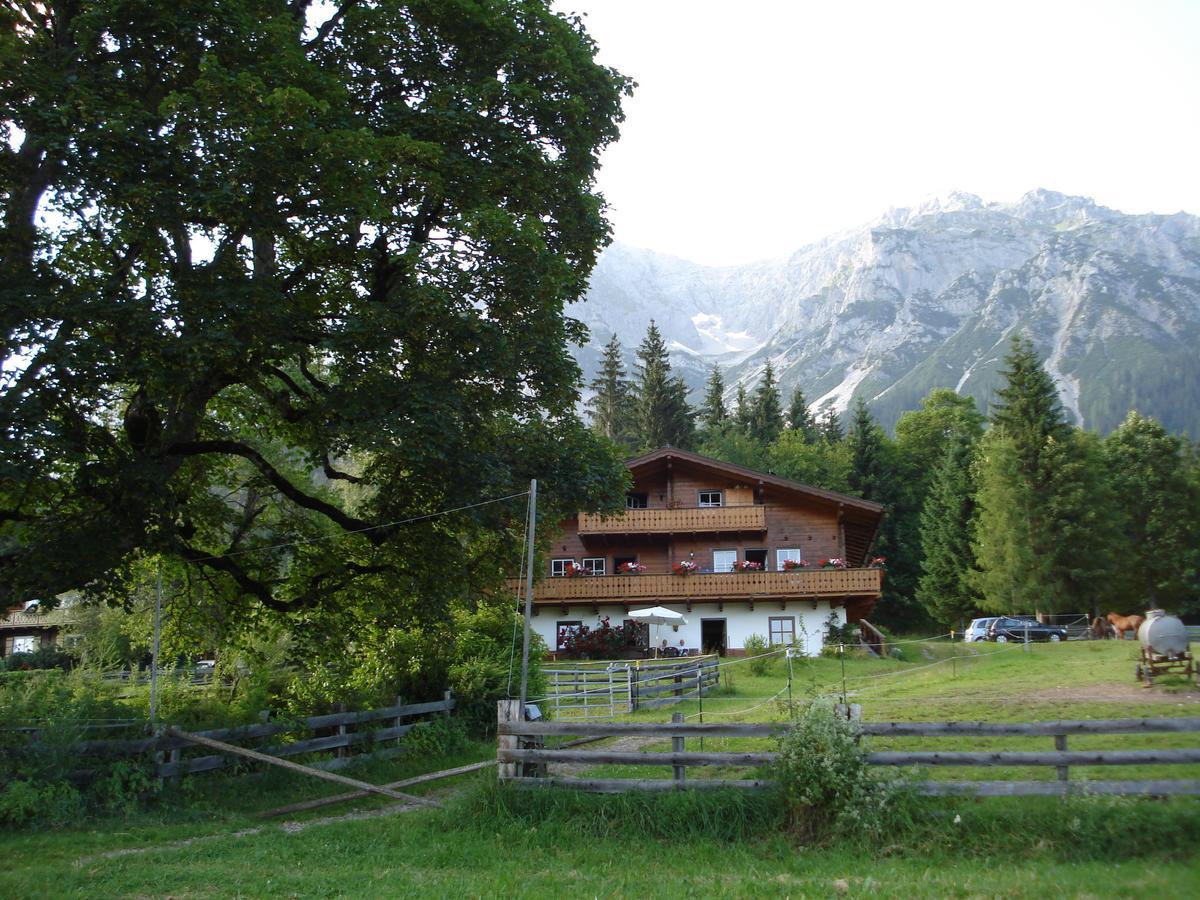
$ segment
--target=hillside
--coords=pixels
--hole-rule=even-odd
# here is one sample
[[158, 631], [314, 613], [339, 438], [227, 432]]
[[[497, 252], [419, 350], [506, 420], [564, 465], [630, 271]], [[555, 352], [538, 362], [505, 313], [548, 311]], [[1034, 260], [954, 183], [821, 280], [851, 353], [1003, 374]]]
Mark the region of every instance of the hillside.
[[1129, 215], [1099, 206], [1088, 199], [1038, 189], [1012, 204], [988, 203], [958, 192], [913, 208], [891, 209], [877, 220], [799, 249], [788, 258], [732, 267], [709, 267], [614, 243], [600, 258], [586, 300], [568, 309], [591, 328], [592, 342], [576, 351], [587, 379], [593, 376], [600, 348], [616, 332], [631, 359], [650, 319], [656, 320], [671, 348], [673, 363], [698, 396], [711, 365], [721, 364], [732, 396], [739, 382], [753, 387], [770, 358], [786, 398], [798, 384], [816, 407], [831, 405], [842, 411], [861, 396], [886, 428], [934, 387], [948, 387], [973, 396], [985, 410], [999, 364], [1014, 331], [1030, 335], [1059, 387], [1064, 408], [1076, 423], [1104, 432], [1116, 426], [1130, 407], [1157, 418], [1170, 429], [1200, 437], [1200, 220], [1192, 215]]

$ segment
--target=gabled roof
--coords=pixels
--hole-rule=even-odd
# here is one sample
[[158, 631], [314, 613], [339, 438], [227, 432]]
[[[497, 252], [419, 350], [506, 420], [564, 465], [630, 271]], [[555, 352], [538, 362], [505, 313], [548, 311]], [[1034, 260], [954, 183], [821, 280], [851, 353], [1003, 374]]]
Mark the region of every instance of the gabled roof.
[[878, 532], [882, 520], [884, 508], [881, 504], [837, 492], [821, 489], [792, 480], [672, 447], [666, 447], [626, 460], [626, 465], [635, 476], [649, 476], [667, 468], [668, 463], [680, 462], [689, 468], [708, 472], [717, 475], [746, 481], [792, 494], [818, 504], [836, 507], [841, 515], [845, 529], [847, 559], [852, 564], [863, 565]]

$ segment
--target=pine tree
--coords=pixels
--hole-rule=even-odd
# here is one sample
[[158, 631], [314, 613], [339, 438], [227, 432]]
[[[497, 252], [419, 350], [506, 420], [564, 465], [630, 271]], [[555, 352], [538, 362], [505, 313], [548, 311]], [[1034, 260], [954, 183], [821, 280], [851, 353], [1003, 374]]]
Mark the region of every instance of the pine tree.
[[806, 398], [798, 385], [793, 391], [789, 407], [788, 420], [788, 428], [801, 434], [804, 440], [808, 442], [814, 442], [819, 439], [819, 429], [816, 421], [808, 409]]
[[728, 422], [729, 417], [724, 405], [723, 395], [725, 390], [722, 374], [719, 366], [714, 366], [707, 383], [706, 393], [703, 406], [700, 413], [700, 422], [706, 434], [711, 434], [722, 428]]
[[1102, 451], [1107, 479], [1121, 502], [1114, 515], [1124, 539], [1120, 555], [1122, 561], [1104, 595], [1111, 609], [1123, 608], [1127, 597], [1143, 597], [1149, 605], [1181, 610], [1200, 600], [1200, 580], [1196, 576], [1200, 563], [1200, 486], [1188, 478], [1188, 449], [1184, 440], [1168, 433], [1158, 422], [1131, 411], [1123, 423], [1103, 441]]
[[1073, 507], [1074, 475], [1063, 468], [1075, 465], [1072, 454], [1080, 448], [1064, 419], [1052, 380], [1042, 368], [1029, 340], [1015, 336], [1002, 373], [1007, 383], [997, 393], [1000, 401], [992, 411], [993, 427], [984, 444], [980, 462], [976, 554], [980, 570], [977, 582], [985, 607], [996, 611], [1022, 613], [1056, 608], [1069, 599], [1059, 588], [1072, 579], [1063, 576], [1072, 570], [1072, 555], [1079, 551], [1068, 540], [1069, 524], [1063, 510]]
[[763, 377], [756, 391], [750, 414], [751, 418], [750, 427], [752, 436], [764, 444], [768, 444], [775, 440], [783, 429], [784, 423], [780, 396], [771, 362], [768, 360]]
[[970, 574], [973, 568], [972, 532], [975, 507], [972, 473], [973, 443], [971, 434], [961, 430], [951, 434], [942, 459], [933, 472], [930, 488], [920, 515], [920, 543], [923, 554], [922, 571], [915, 592], [916, 598], [936, 621], [951, 625], [971, 615], [978, 607], [978, 596]]
[[631, 386], [625, 370], [622, 358], [622, 348], [618, 337], [614, 334], [604, 349], [602, 361], [598, 376], [588, 385], [595, 395], [587, 402], [590, 409], [593, 429], [626, 449], [632, 449], [633, 408], [631, 401]]
[[1065, 421], [1054, 383], [1043, 367], [1028, 338], [1014, 336], [1009, 353], [1005, 358], [1005, 368], [999, 373], [1005, 380], [1005, 386], [997, 391], [999, 401], [991, 411], [992, 426], [1003, 428], [1013, 441], [1021, 472], [1030, 480], [1040, 475], [1039, 461], [1047, 438], [1065, 439], [1071, 430]]
[[840, 416], [832, 405], [826, 408], [819, 427], [822, 439], [831, 443], [840, 443], [844, 438]]
[[889, 482], [887, 475], [888, 464], [885, 458], [885, 447], [886, 437], [881, 427], [874, 422], [864, 401], [860, 397], [855, 404], [847, 441], [851, 448], [852, 464], [850, 476], [852, 489], [865, 498], [879, 501], [888, 492]]
[[637, 352], [638, 362], [634, 387], [636, 440], [643, 449], [649, 450], [668, 445], [684, 448], [690, 447], [693, 441], [695, 428], [693, 414], [687, 402], [687, 389], [681, 378], [673, 377], [665, 344], [655, 323], [651, 321], [646, 334]]
[[734, 419], [734, 424], [740, 433], [750, 435], [752, 422], [752, 410], [743, 385], [739, 384], [737, 390]]

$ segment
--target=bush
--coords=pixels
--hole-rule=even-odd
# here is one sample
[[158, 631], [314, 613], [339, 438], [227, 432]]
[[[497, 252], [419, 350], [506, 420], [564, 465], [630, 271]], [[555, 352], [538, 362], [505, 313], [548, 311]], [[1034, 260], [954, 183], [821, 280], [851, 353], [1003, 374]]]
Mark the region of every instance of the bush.
[[772, 658], [767, 655], [770, 649], [767, 640], [760, 634], [750, 634], [744, 640], [744, 649], [746, 654], [750, 659], [748, 666], [752, 674], [758, 676], [766, 675]]
[[[468, 746], [468, 737], [464, 723], [456, 718], [444, 717], [416, 722], [412, 729], [403, 737], [401, 744], [407, 753], [413, 757], [429, 758], [444, 757], [463, 752]], [[495, 709], [493, 705], [493, 719], [495, 719]]]
[[872, 773], [856, 724], [838, 716], [828, 703], [812, 703], [779, 740], [779, 756], [774, 767], [790, 828], [803, 843], [821, 843], [837, 838], [873, 842], [889, 834], [909, 818], [911, 794], [902, 783], [884, 780]]
[[47, 670], [54, 669], [67, 670], [71, 668], [74, 661], [72, 657], [55, 645], [46, 645], [32, 652], [26, 652], [14, 653], [0, 659], [0, 672], [12, 672], [34, 670]]

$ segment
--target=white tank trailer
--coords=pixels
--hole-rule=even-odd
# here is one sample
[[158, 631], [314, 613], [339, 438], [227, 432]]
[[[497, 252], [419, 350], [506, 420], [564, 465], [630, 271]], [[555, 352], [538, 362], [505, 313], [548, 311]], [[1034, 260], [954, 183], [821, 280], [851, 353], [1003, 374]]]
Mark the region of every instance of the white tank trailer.
[[1189, 649], [1189, 638], [1187, 630], [1180, 619], [1160, 609], [1148, 610], [1137, 635], [1140, 644], [1141, 660], [1136, 668], [1136, 678], [1149, 687], [1156, 676], [1167, 674], [1180, 674], [1189, 679], [1197, 674], [1197, 668]]

